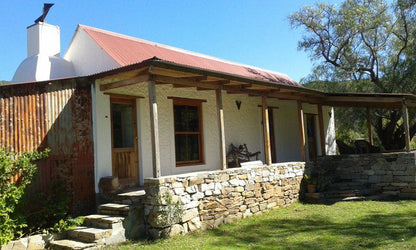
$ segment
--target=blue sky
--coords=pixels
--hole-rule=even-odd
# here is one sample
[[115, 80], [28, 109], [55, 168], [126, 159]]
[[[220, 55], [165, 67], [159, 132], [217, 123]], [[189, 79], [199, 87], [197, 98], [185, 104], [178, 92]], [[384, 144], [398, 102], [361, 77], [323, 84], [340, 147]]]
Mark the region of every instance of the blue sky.
[[[304, 0], [232, 0], [180, 0], [174, 1], [118, 0], [70, 0], [55, 2], [46, 19], [48, 23], [60, 26], [61, 30], [61, 56], [65, 52], [78, 24], [82, 24], [144, 39], [237, 62], [277, 71], [288, 75], [297, 81], [308, 75], [313, 65], [305, 52], [297, 50], [297, 45], [302, 35], [303, 30], [291, 30], [288, 20], [288, 16], [305, 5], [312, 5], [316, 1]], [[0, 0], [0, 15], [3, 19], [0, 23], [0, 80], [10, 80], [19, 64], [26, 58], [26, 27], [34, 23], [35, 19], [41, 14], [44, 1], [32, 0], [16, 0], [12, 1]], [[341, 1], [335, 0], [326, 0], [325, 2], [336, 3]]]

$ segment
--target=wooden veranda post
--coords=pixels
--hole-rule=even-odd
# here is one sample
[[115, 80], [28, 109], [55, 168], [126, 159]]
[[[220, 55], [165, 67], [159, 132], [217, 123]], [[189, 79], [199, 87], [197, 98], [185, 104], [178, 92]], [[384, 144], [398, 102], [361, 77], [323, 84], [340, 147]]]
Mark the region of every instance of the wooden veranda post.
[[371, 120], [370, 113], [370, 109], [371, 108], [367, 107], [367, 124], [368, 136], [369, 142], [372, 146], [373, 145], [372, 134]]
[[227, 168], [226, 155], [225, 135], [224, 130], [224, 116], [223, 107], [222, 96], [222, 92], [221, 88], [215, 90], [216, 92], [216, 98], [218, 114], [218, 118], [220, 142], [220, 146], [221, 160], [220, 158], [221, 165], [221, 169], [223, 169], [223, 170]]
[[148, 84], [149, 106], [150, 115], [151, 133], [152, 154], [153, 170], [153, 177], [156, 178], [160, 177], [161, 173], [160, 166], [160, 155], [159, 138], [158, 119], [158, 115], [156, 95], [155, 82], [150, 80]]
[[322, 105], [320, 104], [318, 104], [318, 115], [319, 125], [320, 137], [321, 155], [324, 156], [326, 155], [325, 140], [324, 127], [323, 118]]
[[403, 98], [402, 103], [402, 114], [405, 133], [405, 139], [406, 151], [409, 152], [410, 150], [410, 136], [409, 125], [408, 110], [407, 103], [405, 98]]
[[305, 144], [305, 138], [304, 121], [304, 117], [302, 103], [299, 99], [297, 102], [298, 117], [299, 127], [300, 138], [301, 152], [301, 157], [302, 161], [306, 161]]
[[265, 157], [266, 161], [266, 165], [270, 165], [272, 164], [271, 155], [271, 148], [270, 137], [269, 118], [268, 109], [266, 97], [264, 96], [262, 96], [262, 111], [263, 127], [264, 143]]

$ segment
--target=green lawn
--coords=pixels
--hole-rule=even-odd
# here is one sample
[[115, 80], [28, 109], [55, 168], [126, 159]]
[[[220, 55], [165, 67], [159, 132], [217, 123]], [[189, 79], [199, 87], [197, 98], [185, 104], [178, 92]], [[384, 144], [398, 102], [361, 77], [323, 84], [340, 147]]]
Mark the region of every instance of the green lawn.
[[117, 247], [116, 249], [134, 249], [138, 248], [159, 249], [358, 249], [362, 248], [395, 249], [416, 249], [416, 201], [403, 200], [399, 201], [383, 202], [377, 201], [355, 202], [340, 202], [330, 205], [303, 204], [297, 203], [285, 208], [281, 208], [231, 224], [223, 225], [217, 229], [203, 232], [199, 232], [153, 242], [149, 241], [130, 242]]

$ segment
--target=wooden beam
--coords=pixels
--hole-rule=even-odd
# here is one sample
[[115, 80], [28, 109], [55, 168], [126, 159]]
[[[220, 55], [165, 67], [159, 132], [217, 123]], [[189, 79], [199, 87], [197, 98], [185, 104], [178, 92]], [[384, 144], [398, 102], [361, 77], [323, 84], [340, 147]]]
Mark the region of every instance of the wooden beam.
[[198, 81], [207, 80], [207, 76], [202, 76], [203, 75], [199, 76], [190, 76], [178, 77], [174, 77], [180, 79], [184, 79], [192, 81]]
[[323, 156], [327, 155], [326, 154], [325, 139], [324, 127], [323, 118], [322, 105], [320, 104], [318, 104], [318, 119], [320, 135], [321, 154]]
[[226, 155], [225, 131], [224, 124], [224, 115], [222, 97], [222, 91], [221, 89], [217, 89], [216, 91], [215, 89], [216, 95], [216, 99], [218, 118], [219, 131], [220, 143], [220, 152], [221, 156], [220, 161], [221, 165], [221, 169], [225, 170], [227, 168]]
[[407, 99], [403, 98], [402, 103], [402, 112], [405, 136], [406, 151], [409, 152], [410, 150], [410, 137], [409, 124], [408, 109], [407, 105], [406, 100]]
[[161, 176], [160, 161], [160, 147], [159, 138], [158, 117], [158, 113], [156, 95], [155, 82], [151, 81], [148, 84], [149, 106], [150, 115], [151, 133], [152, 154], [153, 172], [153, 178], [157, 178]]
[[206, 80], [208, 81], [204, 81], [202, 82], [213, 84], [218, 84], [223, 85], [230, 84], [230, 80]]
[[304, 121], [304, 117], [302, 103], [299, 99], [297, 102], [298, 118], [299, 127], [300, 139], [301, 153], [301, 157], [302, 161], [306, 161], [305, 142], [305, 132]]
[[263, 125], [263, 129], [264, 145], [265, 155], [266, 165], [270, 165], [269, 166], [272, 164], [271, 153], [270, 131], [269, 122], [269, 116], [268, 111], [267, 100], [266, 96], [262, 96], [262, 111]]
[[370, 144], [373, 145], [372, 132], [371, 118], [370, 113], [370, 109], [368, 106], [366, 110], [367, 111], [366, 113], [367, 123], [367, 127], [368, 139]]
[[129, 79], [106, 84], [100, 85], [100, 89], [101, 91], [105, 91], [111, 89], [123, 87], [136, 84], [142, 82], [144, 82], [149, 81], [151, 76], [147, 74], [143, 74]]
[[183, 78], [176, 78], [165, 76], [157, 75], [153, 75], [152, 78], [154, 81], [159, 82], [177, 85], [193, 87], [196, 87], [208, 89], [219, 89], [220, 85], [215, 84], [205, 83], [195, 80], [191, 80]]

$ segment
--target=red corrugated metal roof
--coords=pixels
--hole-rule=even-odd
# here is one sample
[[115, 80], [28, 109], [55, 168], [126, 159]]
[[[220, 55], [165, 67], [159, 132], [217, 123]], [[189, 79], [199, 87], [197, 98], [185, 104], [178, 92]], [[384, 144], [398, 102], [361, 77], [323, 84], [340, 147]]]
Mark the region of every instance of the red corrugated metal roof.
[[301, 87], [301, 85], [291, 79], [286, 75], [280, 73], [249, 66], [227, 61], [212, 57], [180, 49], [173, 47], [155, 43], [140, 39], [83, 25], [79, 25], [99, 46], [121, 66], [125, 66], [143, 61], [150, 58], [155, 57], [180, 64], [206, 69], [222, 72], [235, 75], [287, 85]]

